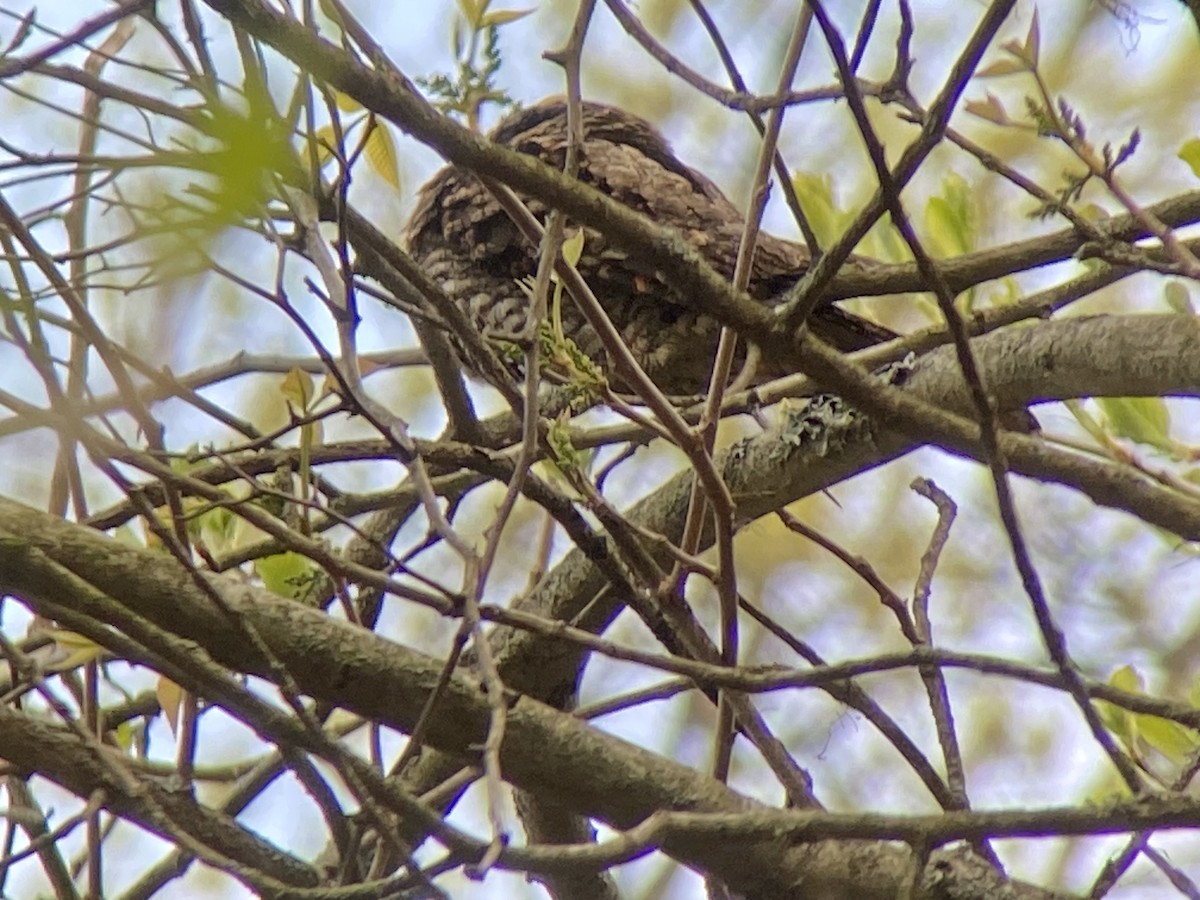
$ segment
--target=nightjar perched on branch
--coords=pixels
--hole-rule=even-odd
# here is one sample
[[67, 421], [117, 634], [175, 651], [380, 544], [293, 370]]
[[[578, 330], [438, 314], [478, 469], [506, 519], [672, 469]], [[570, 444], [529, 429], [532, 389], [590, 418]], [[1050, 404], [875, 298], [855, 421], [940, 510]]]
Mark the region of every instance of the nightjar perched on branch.
[[[537, 249], [520, 232], [486, 188], [470, 172], [450, 166], [440, 171], [423, 188], [406, 233], [409, 252], [486, 338], [511, 339], [524, 331], [530, 300], [521, 282], [536, 273]], [[678, 161], [662, 137], [646, 121], [613, 107], [587, 102], [582, 105], [583, 140], [577, 177], [657, 223], [678, 229], [724, 277], [732, 278], [744, 217], [709, 179]], [[589, 228], [577, 266], [643, 368], [667, 394], [690, 394], [706, 389], [720, 328], [712, 319], [696, 312], [661, 276]], [[506, 117], [491, 133], [491, 139], [562, 169], [567, 147], [567, 113], [565, 99], [551, 98]], [[769, 304], [804, 274], [809, 258], [806, 246], [763, 233], [759, 236], [749, 288], [750, 295]], [[809, 321], [814, 333], [845, 352], [893, 338], [893, 332], [829, 303], [817, 309]], [[561, 303], [564, 332], [583, 352], [602, 364], [604, 355], [599, 339], [568, 298]], [[547, 208], [538, 201], [523, 197], [536, 217], [544, 221]]]

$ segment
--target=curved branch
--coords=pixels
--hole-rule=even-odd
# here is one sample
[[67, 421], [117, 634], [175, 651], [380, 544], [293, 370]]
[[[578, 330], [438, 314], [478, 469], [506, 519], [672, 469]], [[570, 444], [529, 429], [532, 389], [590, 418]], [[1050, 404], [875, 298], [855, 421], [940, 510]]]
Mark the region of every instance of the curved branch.
[[[698, 309], [759, 344], [772, 333], [776, 322], [773, 313], [744, 293], [734, 294], [729, 285], [682, 236], [533, 158], [495, 144], [436, 112], [399, 71], [370, 69], [346, 51], [316, 36], [299, 22], [254, 0], [205, 0], [208, 5], [234, 25], [263, 40], [306, 71], [341, 90], [460, 167], [483, 174], [566, 213], [571, 219], [602, 231], [613, 243], [661, 272], [682, 296], [690, 296]], [[997, 278], [1071, 258], [1090, 238], [1068, 228], [1037, 238], [958, 257], [938, 264], [948, 283], [956, 291]], [[855, 272], [843, 270], [831, 282], [826, 296], [830, 299], [927, 290], [914, 263], [892, 266], [874, 265]], [[1145, 208], [1159, 220], [1171, 228], [1200, 221], [1200, 191], [1193, 191]], [[1130, 215], [1110, 218], [1097, 228], [1115, 241], [1132, 241], [1147, 237], [1146, 229]]]
[[[473, 761], [486, 734], [491, 711], [477, 680], [459, 672], [446, 679], [442, 663], [375, 634], [225, 576], [207, 576], [208, 590], [201, 590], [191, 575], [161, 553], [122, 545], [91, 530], [6, 500], [0, 500], [0, 589], [17, 594], [40, 613], [52, 618], [61, 608], [100, 619], [106, 608], [89, 589], [66, 593], [52, 569], [63, 567], [158, 627], [204, 646], [218, 662], [235, 670], [268, 677], [272, 669], [242, 627], [211, 599], [210, 590], [269, 643], [269, 649], [305, 694], [402, 731], [410, 731], [421, 717], [429, 694], [438, 689], [439, 714], [426, 720], [425, 739], [431, 747]], [[532, 792], [549, 792], [566, 807], [621, 828], [633, 827], [662, 810], [775, 816], [778, 829], [766, 836], [734, 840], [702, 834], [667, 835], [662, 849], [699, 870], [712, 873], [735, 890], [763, 897], [802, 895], [819, 885], [827, 898], [892, 898], [910, 873], [910, 852], [885, 843], [827, 840], [830, 831], [810, 830], [794, 811], [774, 810], [741, 796], [712, 778], [607, 734], [532, 699], [514, 696], [510, 699], [506, 738], [500, 753], [505, 775], [516, 785]], [[38, 768], [81, 793], [112, 780], [108, 771], [85, 770], [76, 781], [66, 769], [72, 760], [55, 756], [48, 738]], [[0, 754], [12, 758], [24, 737], [43, 735], [41, 729], [0, 727]], [[1005, 883], [994, 871], [971, 896], [985, 898]], [[796, 827], [802, 843], [797, 846], [780, 837]], [[1011, 883], [1032, 897], [1051, 897], [1049, 893]], [[22, 715], [11, 711], [0, 711], [0, 726]]]
[[[185, 846], [194, 840], [210, 850], [205, 856], [212, 863], [214, 853], [226, 858], [227, 870], [252, 884], [262, 885], [264, 879], [298, 887], [316, 887], [320, 880], [317, 870], [282, 852], [238, 823], [236, 819], [198, 803], [188, 792], [170, 790], [151, 777], [119, 777], [118, 770], [128, 768], [116, 749], [114, 762], [108, 763], [74, 733], [56, 727], [8, 704], [0, 704], [0, 755], [19, 770], [37, 774], [84, 798], [101, 791], [106, 808], [168, 841]], [[242, 868], [255, 870], [251, 876]]]

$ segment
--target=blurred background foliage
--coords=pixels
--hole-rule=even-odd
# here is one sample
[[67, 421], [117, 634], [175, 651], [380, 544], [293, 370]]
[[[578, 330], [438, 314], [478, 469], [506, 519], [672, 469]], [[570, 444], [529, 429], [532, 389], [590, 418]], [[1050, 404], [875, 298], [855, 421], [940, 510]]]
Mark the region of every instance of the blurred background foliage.
[[[151, 168], [122, 174], [120, 202], [92, 209], [91, 243], [142, 230], [145, 237], [107, 253], [90, 280], [93, 311], [111, 335], [156, 368], [182, 374], [243, 354], [311, 355], [310, 343], [278, 309], [213, 268], [213, 262], [270, 291], [278, 275], [274, 250], [233, 225], [258, 184], [228, 181], [256, 147], [258, 167], [275, 170], [287, 148], [249, 119], [231, 125], [228, 140], [237, 165], [202, 178], [194, 171]], [[1071, 490], [1015, 479], [1022, 524], [1072, 652], [1088, 676], [1136, 678], [1153, 695], [1196, 699], [1200, 667], [1200, 580], [1194, 550], [1124, 514], [1096, 508]], [[938, 644], [1040, 663], [1045, 657], [998, 521], [990, 482], [980, 467], [927, 448], [793, 505], [789, 511], [871, 565], [899, 595], [909, 597], [936, 515], [908, 486], [916, 476], [931, 477], [956, 500], [960, 512], [933, 584], [931, 615]], [[1118, 6], [1072, 0], [1040, 4], [1040, 73], [1053, 95], [1066, 97], [1087, 123], [1092, 141], [1120, 145], [1137, 128], [1142, 143], [1120, 172], [1127, 190], [1144, 205], [1197, 186], [1197, 177], [1176, 154], [1200, 129], [1200, 38], [1180, 3], [1170, 0]], [[968, 765], [968, 787], [976, 807], [1043, 805], [1110, 797], [1117, 783], [1067, 700], [1057, 693], [953, 671], [948, 677]], [[906, 648], [893, 618], [855, 574], [772, 517], [748, 525], [736, 541], [741, 591], [831, 661]], [[601, 7], [589, 36], [583, 75], [585, 96], [624, 107], [656, 123], [686, 162], [708, 174], [744, 209], [758, 137], [744, 116], [703, 97], [649, 59]], [[893, 750], [855, 714], [815, 691], [761, 697], [767, 717], [813, 776], [829, 808], [932, 812], [933, 803]], [[947, 256], [1056, 230], [1062, 221], [1033, 219], [1034, 202], [960, 152], [943, 145], [903, 195], [928, 245]], [[832, 238], [874, 190], [870, 166], [845, 104], [824, 102], [790, 109], [779, 146], [824, 241]], [[390, 4], [346, 2], [405, 73], [428, 78], [455, 71], [455, 34], [461, 48], [471, 5], [451, 0]], [[1173, 400], [1142, 434], [1095, 403], [1082, 405], [1100, 431], [1092, 434], [1062, 405], [1037, 410], [1048, 435], [1095, 443], [1097, 435], [1140, 464], [1195, 479], [1191, 451], [1200, 440], [1197, 400]], [[561, 71], [541, 55], [563, 44], [576, 4], [525, 0], [495, 7], [531, 12], [499, 23], [495, 84], [519, 104], [562, 91]], [[349, 200], [387, 233], [400, 235], [416, 190], [439, 163], [432, 151], [390, 131], [391, 150], [354, 168]], [[797, 4], [780, 0], [711, 0], [710, 9], [751, 89], [769, 91], [780, 65]], [[76, 143], [78, 88], [29, 74], [0, 95], [7, 136], [28, 151], [71, 153]], [[599, 725], [681, 760], [706, 765], [712, 712], [692, 695], [600, 719]], [[923, 102], [934, 97], [984, 4], [915, 0], [912, 88]], [[953, 126], [1052, 192], [1080, 165], [1065, 146], [1023, 127], [1001, 126], [961, 111]], [[1086, 888], [1120, 837], [1000, 844], [1014, 876]], [[726, 83], [719, 61], [686, 0], [642, 0], [635, 10], [654, 37], [712, 80]], [[55, 443], [47, 431], [2, 434], [1, 492], [44, 507]], [[436, 436], [445, 420], [426, 369], [404, 368], [370, 374], [367, 386], [421, 436]], [[205, 389], [205, 397], [265, 431], [290, 421], [282, 373], [242, 376]], [[104, 76], [187, 106], [198, 98], [154, 70], [173, 65], [152, 29], [142, 27]], [[521, 503], [510, 524], [486, 599], [503, 602], [529, 586], [528, 549], [544, 539], [544, 515]], [[917, 675], [892, 672], [864, 681], [876, 697], [933, 757], [937, 746]], [[683, 463], [679, 452], [653, 444], [615, 470], [607, 491], [619, 504], [643, 495]], [[1071, 307], [1069, 314], [1167, 310], [1167, 280], [1142, 274]], [[655, 856], [617, 871], [631, 897], [695, 897], [699, 882]], [[235, 435], [179, 400], [156, 405], [172, 449], [228, 443]], [[422, 611], [389, 605], [381, 629], [431, 653], [445, 652], [457, 626]], [[652, 682], [647, 672], [596, 657], [584, 677], [583, 704]], [[397, 312], [364, 302], [363, 351], [414, 345], [411, 327]], [[1083, 269], [1068, 262], [980, 288], [975, 306], [1003, 303]], [[905, 297], [866, 302], [859, 307], [902, 331], [932, 323], [928, 298]], [[256, 811], [256, 826], [282, 842], [295, 841], [297, 792], [291, 784]], [[861, 71], [868, 81], [890, 74], [897, 23], [893, 4], [887, 4]], [[455, 526], [478, 542], [504, 489], [492, 485], [473, 492], [457, 511]], [[355, 463], [325, 471], [345, 490], [382, 489], [399, 477], [398, 466]], [[1018, 120], [1032, 79], [1015, 76], [971, 81], [963, 100], [994, 94]], [[870, 116], [893, 161], [918, 130], [890, 108], [869, 100]], [[3, 389], [44, 404], [28, 365], [11, 344], [0, 344]], [[64, 177], [5, 184], [11, 202], [28, 211], [64, 195]], [[814, 36], [799, 69], [797, 89], [833, 84], [833, 64]], [[785, 646], [751, 626], [745, 634], [744, 659], [795, 664]], [[283, 272], [295, 309], [332, 343], [328, 312]], [[196, 871], [169, 896], [238, 895], [227, 879]], [[738, 754], [733, 784], [776, 802], [758, 761]], [[1160, 880], [1139, 864], [1110, 897], [1166, 896]], [[503, 881], [460, 885], [458, 896], [539, 896], [537, 888]], [[326, 442], [374, 436], [361, 420], [333, 417], [323, 427]], [[82, 13], [82, 4], [44, 4], [38, 22], [67, 29]], [[1178, 866], [1200, 872], [1200, 849], [1191, 841], [1160, 838]], [[858, 249], [864, 255], [899, 259], [895, 237], [881, 226]], [[189, 147], [190, 129], [179, 123], [154, 122], [158, 148]], [[769, 231], [797, 235], [777, 186], [766, 219]], [[1080, 198], [1091, 216], [1121, 212], [1099, 184]], [[126, 107], [105, 104], [105, 122], [133, 134], [146, 131]], [[223, 737], [206, 747], [218, 761], [254, 753], [245, 741]], [[416, 566], [445, 578], [453, 556], [436, 548], [419, 556]], [[1002, 38], [1023, 40], [1036, 4], [1022, 2]], [[854, 33], [862, 3], [828, 4], [845, 34]], [[645, 644], [641, 622], [624, 615], [608, 637]], [[716, 600], [701, 586], [690, 597], [706, 625], [716, 626]], [[276, 101], [292, 89], [288, 65], [269, 57]], [[214, 48], [238, 82], [228, 35], [213, 21]], [[1112, 721], [1115, 733], [1165, 756], [1133, 723]], [[107, 131], [97, 152], [130, 154], [134, 141]], [[47, 245], [62, 244], [61, 220], [51, 213], [37, 228]], [[189, 215], [208, 225], [208, 232], [152, 229]], [[90, 482], [95, 509], [118, 499], [110, 484]], [[399, 537], [400, 550], [424, 539], [416, 522]], [[730, 422], [723, 441], [753, 431], [752, 423]], [[485, 104], [479, 125], [490, 128], [500, 111]], [[484, 407], [498, 408], [489, 390], [478, 388]], [[8, 7], [6, 29], [13, 29], [21, 10]], [[5, 629], [21, 628], [10, 607]], [[469, 803], [456, 816], [476, 822]]]

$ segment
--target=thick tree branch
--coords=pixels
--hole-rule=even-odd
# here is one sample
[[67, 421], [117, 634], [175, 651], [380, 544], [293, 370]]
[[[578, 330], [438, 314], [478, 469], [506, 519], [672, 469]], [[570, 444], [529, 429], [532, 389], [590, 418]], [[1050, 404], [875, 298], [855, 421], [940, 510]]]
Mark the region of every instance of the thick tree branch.
[[[1032, 403], [1095, 396], [1195, 396], [1200, 386], [1200, 333], [1191, 319], [1175, 315], [1073, 318], [1005, 329], [971, 342], [986, 374], [986, 384], [1002, 410], [1015, 410]], [[1075, 465], [1074, 458], [1058, 451], [1045, 455], [1031, 455], [1028, 470], [1016, 459], [1014, 470], [1033, 477], [1073, 485], [1092, 495], [1079, 479], [1091, 481], [1104, 474], [1106, 500], [1093, 496], [1098, 503], [1152, 516], [1152, 522], [1185, 535], [1192, 530], [1189, 513], [1172, 503], [1154, 514], [1149, 494], [1133, 486], [1137, 481], [1115, 477], [1126, 469]], [[949, 347], [923, 355], [904, 385], [905, 391], [932, 406], [961, 411], [970, 410], [961, 376]], [[903, 449], [891, 449], [879, 459], [863, 449], [845, 448], [852, 456], [840, 460], [797, 447], [808, 473], [803, 485], [777, 485], [778, 493], [768, 491], [765, 512], [796, 499], [793, 491], [815, 492], [885, 461]], [[458, 469], [487, 473], [499, 472], [511, 453], [454, 442], [417, 440], [417, 451], [429, 464], [447, 471]], [[223, 462], [189, 471], [189, 477], [213, 485], [271, 473], [295, 458], [295, 449], [261, 450], [231, 465]], [[357, 441], [317, 446], [310, 455], [313, 466], [356, 460], [392, 458], [392, 447], [385, 441]], [[102, 530], [116, 527], [136, 514], [128, 503], [98, 514], [89, 523]], [[638, 437], [637, 430], [617, 432], [608, 427], [594, 432], [608, 442]], [[465, 490], [476, 482], [472, 477], [446, 476], [446, 490]], [[147, 501], [156, 506], [164, 502], [161, 484], [149, 483], [143, 488]], [[595, 446], [591, 431], [575, 431], [571, 440], [579, 448]], [[356, 511], [352, 497], [334, 506], [348, 515]], [[494, 424], [511, 418], [503, 415], [482, 424], [489, 433], [498, 431]], [[407, 502], [410, 494], [403, 487], [392, 494], [397, 503]], [[136, 464], [137, 450], [115, 458]], [[900, 439], [895, 448], [911, 448], [917, 441]], [[1122, 494], [1121, 484], [1129, 485], [1129, 493]]]
[[[39, 775], [84, 798], [101, 791], [106, 808], [170, 842], [198, 841], [213, 854], [224, 856], [232, 872], [244, 866], [262, 879], [271, 879], [283, 885], [315, 888], [320, 878], [315, 869], [280, 851], [237, 823], [235, 819], [197, 803], [190, 793], [166, 788], [156, 779], [140, 777], [134, 780], [116, 775], [127, 763], [120, 752], [112, 748], [113, 760], [107, 761], [68, 730], [56, 727], [8, 704], [0, 704], [0, 756], [20, 771]], [[0, 562], [0, 571], [6, 570], [6, 562]]]
[[[533, 158], [492, 143], [435, 111], [400, 72], [369, 69], [346, 51], [320, 38], [300, 23], [256, 0], [206, 0], [207, 4], [233, 24], [269, 44], [318, 79], [336, 87], [420, 141], [433, 147], [456, 165], [480, 173], [564, 211], [573, 220], [600, 230], [623, 250], [660, 271], [680, 293], [691, 297], [697, 307], [754, 342], [763, 343], [777, 325], [773, 313], [744, 293], [734, 294], [727, 283], [679, 233], [663, 228], [594, 189]], [[1071, 228], [1048, 235], [961, 257], [940, 264], [947, 283], [956, 291], [1016, 272], [1071, 258], [1089, 240]], [[928, 290], [914, 263], [873, 267], [869, 271], [843, 272], [831, 281], [828, 299]], [[1191, 192], [1146, 208], [1169, 228], [1200, 220], [1200, 192]], [[1132, 216], [1116, 216], [1097, 227], [1114, 240], [1131, 241], [1146, 237], [1146, 231]]]
[[[379, 636], [225, 576], [208, 576], [208, 587], [222, 598], [224, 610], [184, 571], [163, 554], [122, 545], [88, 529], [5, 500], [0, 502], [0, 589], [25, 599], [37, 612], [51, 617], [67, 609], [77, 615], [102, 616], [106, 608], [91, 591], [66, 592], [56, 572], [60, 566], [158, 627], [204, 646], [217, 661], [235, 670], [266, 676], [272, 671], [237, 618], [264, 637], [270, 649], [305, 694], [402, 731], [410, 730], [421, 716], [426, 699], [442, 677], [442, 663]], [[505, 775], [520, 788], [553, 794], [564, 806], [625, 829], [663, 810], [776, 816], [775, 824], [763, 832], [746, 819], [754, 838], [734, 840], [723, 826], [714, 832], [692, 828], [664, 836], [664, 850], [698, 869], [718, 876], [736, 890], [764, 897], [803, 896], [893, 898], [909, 869], [908, 852], [886, 844], [826, 839], [835, 834], [853, 834], [865, 823], [838, 825], [838, 816], [815, 821], [792, 811], [772, 811], [739, 795], [718, 782], [529, 699], [512, 696], [502, 758]], [[456, 673], [441, 687], [438, 714], [427, 721], [426, 739], [431, 746], [464, 759], [475, 759], [488, 726], [490, 709], [476, 679]], [[38, 769], [81, 793], [108, 779], [106, 773], [87, 770], [75, 781], [68, 770], [78, 759], [78, 737], [57, 737], [71, 747], [66, 756], [52, 753], [53, 728], [47, 730]], [[41, 733], [21, 723], [22, 715], [9, 711], [12, 728], [0, 728], [0, 756], [23, 757], [22, 740]], [[1033, 898], [1053, 895], [1015, 884]], [[994, 872], [986, 890], [996, 890], [1003, 883]], [[905, 834], [899, 820], [890, 834]], [[985, 891], [964, 896], [993, 896]]]

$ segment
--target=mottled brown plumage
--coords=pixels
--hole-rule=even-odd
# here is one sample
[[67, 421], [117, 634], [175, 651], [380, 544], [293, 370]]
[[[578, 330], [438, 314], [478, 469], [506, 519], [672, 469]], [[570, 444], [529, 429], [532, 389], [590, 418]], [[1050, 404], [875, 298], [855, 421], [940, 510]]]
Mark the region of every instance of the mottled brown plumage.
[[[414, 257], [487, 338], [513, 338], [525, 327], [529, 299], [518, 283], [535, 272], [537, 249], [529, 244], [480, 182], [467, 171], [447, 166], [424, 186], [407, 231], [407, 246]], [[584, 133], [578, 177], [659, 224], [679, 229], [726, 278], [733, 274], [744, 217], [709, 179], [681, 163], [654, 129], [643, 120], [612, 107], [586, 102], [582, 108]], [[693, 393], [705, 389], [720, 328], [711, 319], [697, 314], [658, 274], [589, 228], [578, 267], [640, 363], [662, 389], [673, 394]], [[561, 169], [567, 146], [565, 102], [554, 98], [517, 112], [500, 123], [490, 138]], [[763, 234], [759, 236], [749, 293], [769, 303], [802, 274], [809, 258], [804, 245]], [[810, 321], [815, 333], [842, 350], [858, 349], [891, 337], [891, 332], [830, 304], [817, 310]], [[598, 339], [569, 300], [563, 303], [564, 329], [588, 355], [603, 363], [603, 352]], [[547, 210], [537, 200], [527, 201], [540, 220]]]

